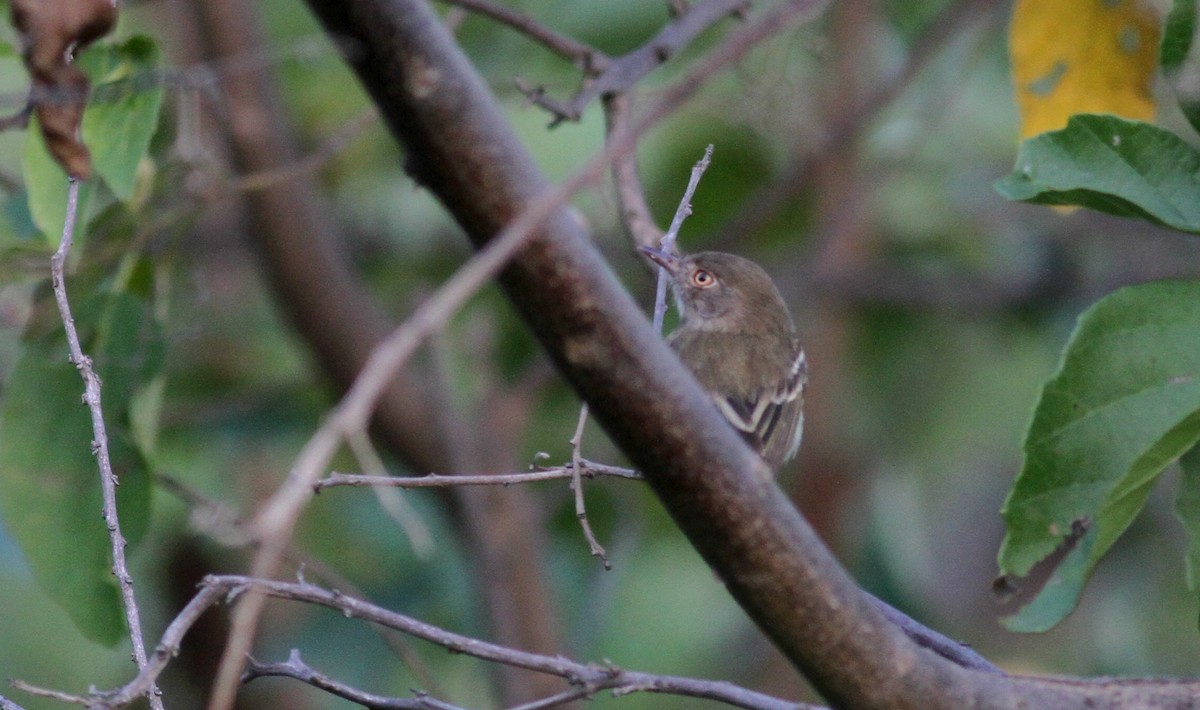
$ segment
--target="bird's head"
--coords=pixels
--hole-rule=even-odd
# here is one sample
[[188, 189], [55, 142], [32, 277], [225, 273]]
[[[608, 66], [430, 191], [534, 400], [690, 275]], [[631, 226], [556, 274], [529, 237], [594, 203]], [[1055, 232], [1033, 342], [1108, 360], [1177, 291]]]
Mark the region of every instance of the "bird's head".
[[773, 326], [789, 333], [794, 329], [785, 304], [769, 275], [753, 261], [734, 255], [720, 252], [707, 252], [678, 256], [656, 248], [640, 247], [641, 251], [670, 274], [685, 327], [713, 331], [738, 332], [748, 329], [754, 331], [764, 326]]

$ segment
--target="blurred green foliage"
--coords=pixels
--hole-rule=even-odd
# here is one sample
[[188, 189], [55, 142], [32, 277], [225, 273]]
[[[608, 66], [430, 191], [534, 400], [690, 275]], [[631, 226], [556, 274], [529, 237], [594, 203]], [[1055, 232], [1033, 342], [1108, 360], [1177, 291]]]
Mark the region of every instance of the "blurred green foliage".
[[[693, 164], [709, 142], [716, 148], [682, 235], [683, 248], [718, 247], [760, 260], [775, 277], [793, 308], [813, 364], [805, 452], [783, 479], [837, 553], [870, 590], [1013, 670], [1064, 673], [1192, 673], [1200, 642], [1190, 622], [1196, 612], [1177, 562], [1188, 545], [1166, 493], [1151, 492], [1145, 511], [1099, 565], [1075, 615], [1045, 636], [1016, 636], [1000, 628], [988, 589], [1003, 529], [998, 510], [1019, 466], [1022, 431], [1079, 311], [1118, 285], [1200, 271], [1199, 247], [1155, 228], [1081, 211], [1067, 216], [1004, 201], [990, 186], [1012, 166], [1016, 132], [999, 12], [936, 39], [923, 32], [940, 5], [896, 0], [878, 8], [854, 4], [760, 47], [644, 140], [638, 158], [653, 211], [664, 222], [673, 212]], [[132, 559], [148, 633], [155, 638], [195, 582], [162, 574], [183, 544], [195, 547], [213, 569], [242, 570], [244, 551], [232, 549], [219, 510], [245, 515], [277, 485], [333, 400], [330, 387], [276, 305], [228, 199], [201, 202], [188, 190], [171, 123], [190, 108], [183, 91], [167, 86], [146, 216], [132, 241], [158, 261], [166, 379], [153, 467], [224, 510], [157, 489], [149, 534]], [[543, 511], [553, 600], [569, 656], [646, 671], [723, 678], [789, 697], [809, 697], [642, 486], [624, 481], [588, 483], [589, 514], [615, 565], [607, 574], [587, 552], [565, 483], [530, 488]], [[316, 498], [302, 520], [296, 544], [312, 560], [305, 577], [341, 588], [347, 582], [372, 601], [462, 633], [490, 636], [477, 576], [446, 499], [428, 490], [405, 493], [437, 540], [432, 557], [420, 559], [367, 490], [333, 489]], [[347, 235], [346, 251], [398, 320], [460, 264], [470, 250], [450, 218], [402, 170], [403, 149], [377, 124], [320, 169], [326, 202]], [[488, 288], [423, 355], [451, 386], [455, 411], [477, 412], [490, 395], [517, 392], [528, 405], [524, 421], [489, 422], [513, 432], [508, 465], [523, 469], [543, 450], [552, 464], [566, 459], [579, 405], [497, 290]], [[295, 646], [316, 669], [373, 692], [406, 695], [416, 687], [469, 707], [495, 707], [486, 664], [410, 641], [429, 674], [406, 667], [369, 628], [328, 611], [275, 604], [256, 657], [277, 661]], [[0, 614], [0, 674], [70, 690], [118, 684], [131, 673], [126, 646], [107, 651], [85, 641], [38, 589], [7, 513], [0, 541], [0, 592], [21, 614]], [[579, 86], [578, 70], [509, 29], [467, 14], [457, 34], [545, 173], [560, 180], [603, 143], [603, 119], [596, 105], [577, 123], [546, 131], [548, 117], [513, 88], [516, 75], [564, 99]], [[268, 63], [279, 75], [298, 133], [311, 146], [369, 108], [365, 95], [310, 16], [292, 1], [257, 4], [269, 34]], [[12, 186], [0, 220], [0, 376], [12, 374], [46, 249], [31, 242], [24, 193]], [[524, 0], [511, 5], [612, 54], [636, 47], [666, 21], [665, 7], [656, 3]], [[575, 200], [599, 244], [635, 295], [648, 304], [651, 278], [630, 253], [607, 186]], [[180, 60], [161, 3], [128, 6], [117, 37], [145, 31], [160, 44], [168, 67]], [[308, 708], [349, 705], [276, 678], [247, 687], [248, 702], [279, 697]], [[815, 155], [809, 171], [755, 230], [745, 211], [793, 166]], [[932, 44], [934, 57], [888, 104], [855, 112], [844, 107], [901, 78], [906, 61]], [[729, 22], [646, 80], [643, 95], [678, 78], [694, 56], [728, 32]], [[695, 701], [638, 695], [594, 700], [601, 707], [692, 708]], [[585, 434], [586, 457], [619, 464], [619, 455], [594, 425]], [[23, 138], [0, 134], [0, 173], [18, 174]], [[19, 63], [0, 57], [0, 88], [23, 101]], [[180, 708], [200, 689], [179, 672], [163, 679]], [[852, 137], [822, 153], [835, 119], [857, 124]]]

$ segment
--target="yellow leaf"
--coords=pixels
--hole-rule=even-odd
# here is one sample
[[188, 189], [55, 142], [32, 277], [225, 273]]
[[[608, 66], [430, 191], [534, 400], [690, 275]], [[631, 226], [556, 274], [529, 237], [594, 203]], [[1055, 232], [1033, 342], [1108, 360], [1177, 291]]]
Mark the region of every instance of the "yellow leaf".
[[1149, 0], [1017, 0], [1010, 32], [1010, 49], [1017, 100], [1022, 122], [1021, 138], [1064, 127], [1069, 116], [1078, 113], [1109, 113], [1136, 120], [1152, 120], [1156, 108], [1152, 93], [1153, 78], [1157, 68], [1162, 19], [1157, 9]]

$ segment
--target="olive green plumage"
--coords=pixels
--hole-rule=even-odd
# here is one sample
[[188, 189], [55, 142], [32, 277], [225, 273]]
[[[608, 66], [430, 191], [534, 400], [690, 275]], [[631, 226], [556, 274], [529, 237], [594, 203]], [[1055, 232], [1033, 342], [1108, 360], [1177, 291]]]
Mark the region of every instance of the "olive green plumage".
[[714, 251], [676, 257], [656, 249], [642, 248], [644, 253], [669, 272], [682, 319], [680, 325], [668, 338], [669, 343], [711, 396], [721, 412], [774, 471], [796, 454], [802, 434], [804, 389], [807, 381], [807, 365], [789, 311], [774, 283], [762, 268], [748, 259]]

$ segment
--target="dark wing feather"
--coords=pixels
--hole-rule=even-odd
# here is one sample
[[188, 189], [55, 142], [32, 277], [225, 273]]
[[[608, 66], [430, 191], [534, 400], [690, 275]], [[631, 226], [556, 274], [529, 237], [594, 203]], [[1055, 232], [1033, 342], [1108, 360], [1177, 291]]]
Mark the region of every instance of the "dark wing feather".
[[803, 428], [803, 411], [804, 391], [807, 381], [807, 365], [804, 351], [796, 344], [796, 353], [787, 377], [774, 391], [761, 391], [751, 398], [713, 396], [717, 406], [727, 419], [760, 454], [766, 463], [774, 469], [794, 457], [799, 447]]

